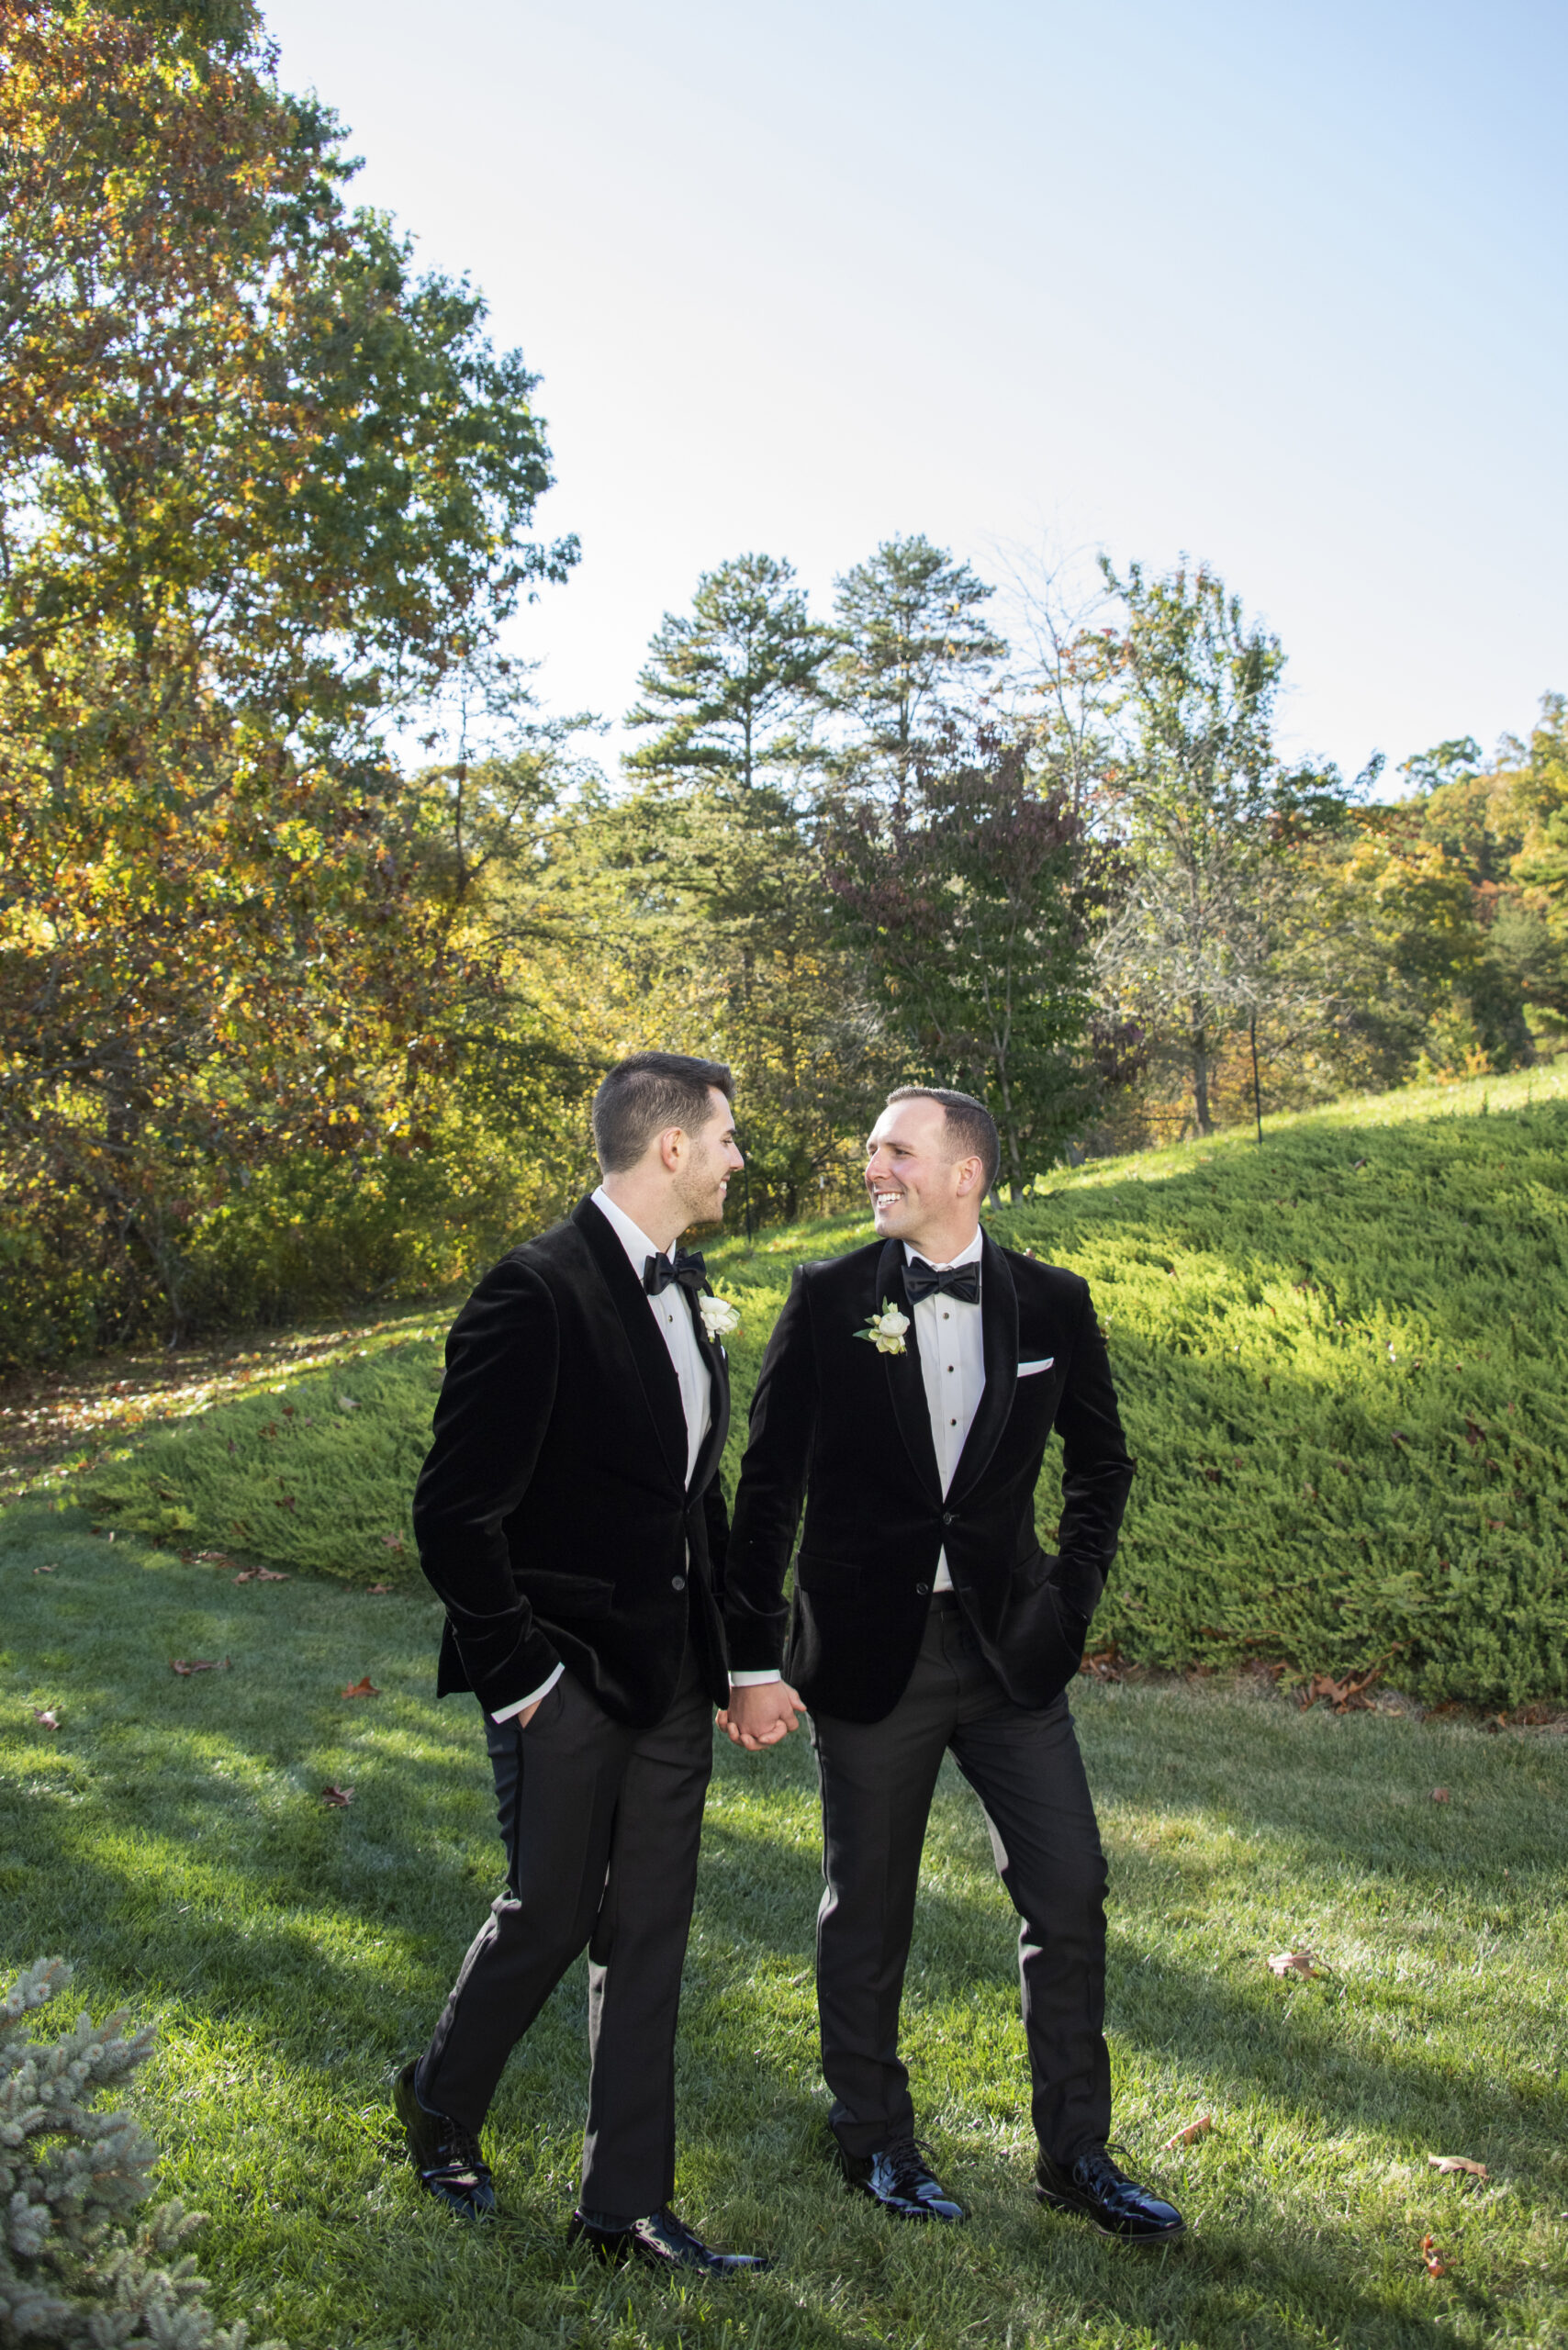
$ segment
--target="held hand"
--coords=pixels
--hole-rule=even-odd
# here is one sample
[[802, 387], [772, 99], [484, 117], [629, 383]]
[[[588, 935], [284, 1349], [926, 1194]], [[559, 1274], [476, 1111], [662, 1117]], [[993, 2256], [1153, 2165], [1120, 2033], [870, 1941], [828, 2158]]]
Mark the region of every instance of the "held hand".
[[718, 1714], [717, 1722], [733, 1741], [753, 1753], [778, 1744], [797, 1727], [798, 1715], [804, 1706], [801, 1696], [783, 1680], [733, 1688], [728, 1707]]
[[514, 1718], [516, 1726], [521, 1729], [526, 1728], [539, 1709], [543, 1700], [539, 1699], [521, 1709]]

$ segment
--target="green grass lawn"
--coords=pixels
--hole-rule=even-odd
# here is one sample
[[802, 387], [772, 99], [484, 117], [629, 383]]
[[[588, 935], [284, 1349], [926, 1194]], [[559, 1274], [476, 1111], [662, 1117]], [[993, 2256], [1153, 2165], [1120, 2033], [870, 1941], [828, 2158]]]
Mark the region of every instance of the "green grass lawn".
[[[313, 1576], [245, 1584], [120, 1531], [112, 1544], [71, 1504], [34, 1498], [0, 1519], [0, 1955], [13, 1971], [40, 1951], [64, 1952], [95, 2010], [124, 2000], [163, 2033], [140, 2103], [166, 2156], [160, 2183], [213, 2215], [201, 2251], [218, 2311], [306, 2347], [599, 2345], [1057, 2344], [1561, 2344], [1568, 2333], [1568, 2112], [1562, 2020], [1568, 1973], [1568, 1739], [1387, 1714], [1303, 1711], [1260, 1690], [1176, 1684], [1081, 1685], [1076, 1709], [1113, 1860], [1110, 2020], [1120, 2132], [1193, 2222], [1186, 2243], [1153, 2256], [1107, 2244], [1031, 2203], [1026, 2087], [1009, 1917], [972, 1800], [945, 1779], [932, 1826], [904, 2037], [939, 2165], [973, 2212], [963, 2230], [902, 2230], [846, 2197], [827, 2165], [810, 1969], [819, 1841], [808, 1750], [749, 1759], [720, 1745], [688, 1975], [679, 2062], [681, 2209], [716, 2240], [777, 2253], [769, 2277], [678, 2294], [640, 2275], [605, 2273], [565, 2251], [586, 2087], [583, 1974], [566, 1978], [510, 2067], [492, 2122], [502, 2223], [467, 2232], [420, 2198], [389, 2122], [386, 2076], [422, 2040], [499, 1874], [480, 1734], [468, 1701], [431, 1701], [438, 1609], [414, 1588], [381, 1595]], [[1267, 1954], [1309, 1944], [1327, 1972], [1311, 1983], [1276, 1980]], [[1428, 2154], [1464, 2154], [1488, 2165], [1484, 2184], [1435, 2174]], [[1169, 2154], [1160, 2142], [1205, 2111], [1213, 2131]], [[229, 1671], [176, 1677], [173, 1658], [230, 1660]], [[1434, 2281], [1420, 2256], [1430, 2232], [1451, 2265]], [[352, 1701], [338, 1694], [367, 1673], [383, 1695]], [[353, 1789], [347, 1810], [320, 1804], [331, 1784]]]

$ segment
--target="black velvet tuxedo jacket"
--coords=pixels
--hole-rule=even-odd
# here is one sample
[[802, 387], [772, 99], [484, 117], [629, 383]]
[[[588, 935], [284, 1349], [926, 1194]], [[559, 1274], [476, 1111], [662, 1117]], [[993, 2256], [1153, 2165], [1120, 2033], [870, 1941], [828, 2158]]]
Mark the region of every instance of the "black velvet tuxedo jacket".
[[[999, 1248], [986, 1235], [980, 1264], [984, 1391], [946, 1496], [942, 1494], [913, 1313], [902, 1355], [881, 1354], [860, 1333], [886, 1301], [907, 1312], [902, 1243], [881, 1243], [799, 1270], [765, 1359], [754, 1401], [724, 1575], [731, 1663], [737, 1672], [781, 1667], [812, 1710], [865, 1723], [883, 1718], [904, 1691], [920, 1648], [940, 1552], [989, 1662], [1015, 1703], [1039, 1708], [1058, 1695], [1079, 1666], [1090, 1617], [1108, 1576], [1132, 1475], [1103, 1337], [1082, 1278]], [[1043, 1553], [1035, 1530], [1034, 1494], [1053, 1426], [1064, 1439], [1063, 1504], [1057, 1554]], [[804, 1496], [792, 1623], [781, 1595]], [[1051, 1368], [1019, 1377], [1019, 1362], [1049, 1360]]]
[[711, 1423], [687, 1487], [688, 1435], [678, 1381], [638, 1277], [609, 1221], [586, 1199], [566, 1221], [513, 1251], [481, 1281], [451, 1330], [432, 1444], [417, 1485], [412, 1515], [422, 1568], [447, 1609], [437, 1695], [470, 1688], [491, 1713], [530, 1695], [561, 1661], [614, 1718], [644, 1728], [660, 1719], [674, 1697], [689, 1628], [716, 1705], [727, 1701], [728, 1684], [716, 1591], [722, 1580], [728, 1520], [717, 1473], [729, 1420], [729, 1380], [723, 1350], [697, 1332], [710, 1373]]

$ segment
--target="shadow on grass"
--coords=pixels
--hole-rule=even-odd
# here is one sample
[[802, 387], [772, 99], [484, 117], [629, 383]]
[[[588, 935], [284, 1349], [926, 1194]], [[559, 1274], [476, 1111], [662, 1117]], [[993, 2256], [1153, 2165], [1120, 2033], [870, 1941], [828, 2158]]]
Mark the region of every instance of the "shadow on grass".
[[[1196, 2238], [1150, 2266], [1030, 2205], [1012, 1922], [971, 1797], [943, 1782], [914, 1953], [907, 2040], [918, 2083], [944, 2081], [944, 2155], [976, 2219], [969, 2231], [896, 2232], [842, 2191], [826, 2160], [810, 1963], [820, 1864], [813, 1774], [804, 1741], [761, 1763], [718, 1747], [680, 2042], [681, 2197], [696, 2218], [786, 2253], [786, 2266], [737, 2304], [708, 2292], [682, 2315], [642, 2279], [609, 2281], [564, 2251], [586, 2097], [585, 1972], [573, 1968], [511, 2061], [492, 2132], [510, 2220], [495, 2243], [460, 2246], [418, 2202], [385, 2107], [385, 2075], [423, 2040], [501, 1873], [487, 1766], [472, 1707], [429, 1702], [434, 1619], [428, 1606], [304, 1583], [238, 1590], [198, 1570], [111, 1554], [50, 1520], [57, 1578], [6, 1564], [0, 1759], [16, 1796], [0, 1824], [6, 1960], [60, 1948], [78, 1962], [85, 1996], [162, 2011], [166, 2043], [155, 2087], [178, 2149], [173, 2185], [219, 2210], [225, 2256], [240, 2274], [284, 2279], [271, 2321], [303, 2341], [465, 2344], [486, 2332], [485, 2306], [555, 2294], [510, 2341], [599, 2340], [691, 2340], [812, 2345], [1003, 2336], [1119, 2342], [1428, 2344], [1441, 2330], [1391, 2271], [1368, 2276], [1365, 2224], [1320, 2197], [1309, 2224], [1271, 2228], [1265, 2195], [1243, 2176], [1215, 2199], [1194, 2164]], [[1215, 2098], [1295, 2115], [1306, 2142], [1351, 2131], [1417, 2159], [1462, 2108], [1468, 2125], [1518, 2135], [1518, 2101], [1473, 2053], [1440, 2076], [1411, 2049], [1372, 2053], [1346, 2036], [1354, 1987], [1252, 1986], [1226, 1940], [1226, 1869], [1205, 1848], [1126, 1846], [1120, 1874], [1137, 1904], [1114, 1915], [1112, 1991], [1118, 2065], [1201, 2077]], [[1091, 1773], [1117, 1806], [1207, 1835], [1243, 1820], [1260, 1861], [1315, 1883], [1326, 1901], [1416, 1905], [1473, 1881], [1491, 1899], [1501, 1858], [1529, 1837], [1506, 1803], [1514, 1765], [1501, 1746], [1448, 1733], [1444, 1775], [1476, 1773], [1475, 1808], [1442, 1819], [1450, 1851], [1389, 1863], [1386, 1823], [1350, 1789], [1328, 1800], [1324, 1767], [1354, 1753], [1389, 1780], [1429, 1770], [1418, 1731], [1366, 1719], [1328, 1729], [1262, 1706], [1223, 1711], [1147, 1693], [1083, 1707]], [[1209, 1908], [1222, 1947], [1199, 1964], [1150, 1943], [1162, 1917]], [[1529, 2136], [1562, 2143], [1568, 2118], [1557, 2086], [1529, 2111]], [[174, 1679], [169, 1653], [234, 1653], [233, 1674]], [[364, 1669], [388, 1694], [356, 1707], [337, 1694]], [[1223, 1719], [1228, 1748], [1195, 1763], [1194, 1732]], [[353, 1785], [349, 1810], [320, 1806], [328, 1782]], [[29, 1712], [56, 1701], [63, 1729], [43, 1733]]]

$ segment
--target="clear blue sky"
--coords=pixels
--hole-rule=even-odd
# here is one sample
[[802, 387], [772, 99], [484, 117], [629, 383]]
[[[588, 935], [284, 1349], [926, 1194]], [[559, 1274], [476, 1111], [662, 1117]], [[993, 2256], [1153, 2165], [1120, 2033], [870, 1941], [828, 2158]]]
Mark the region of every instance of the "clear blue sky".
[[997, 576], [1002, 550], [1094, 548], [1161, 568], [1186, 552], [1212, 562], [1286, 644], [1290, 740], [1357, 768], [1374, 747], [1394, 761], [1449, 734], [1527, 730], [1543, 689], [1568, 689], [1568, 7], [1514, 0], [1032, 0], [659, 1], [465, 0], [272, 0], [286, 84], [318, 88], [352, 128], [362, 199], [394, 211], [429, 265], [469, 273], [491, 301], [493, 333], [537, 369], [559, 483], [540, 511], [541, 531], [580, 532], [584, 562], [520, 624], [518, 649], [543, 657], [546, 701], [620, 716], [660, 612], [687, 603], [700, 570], [753, 547], [790, 558], [823, 603], [834, 575], [892, 532], [922, 530]]

